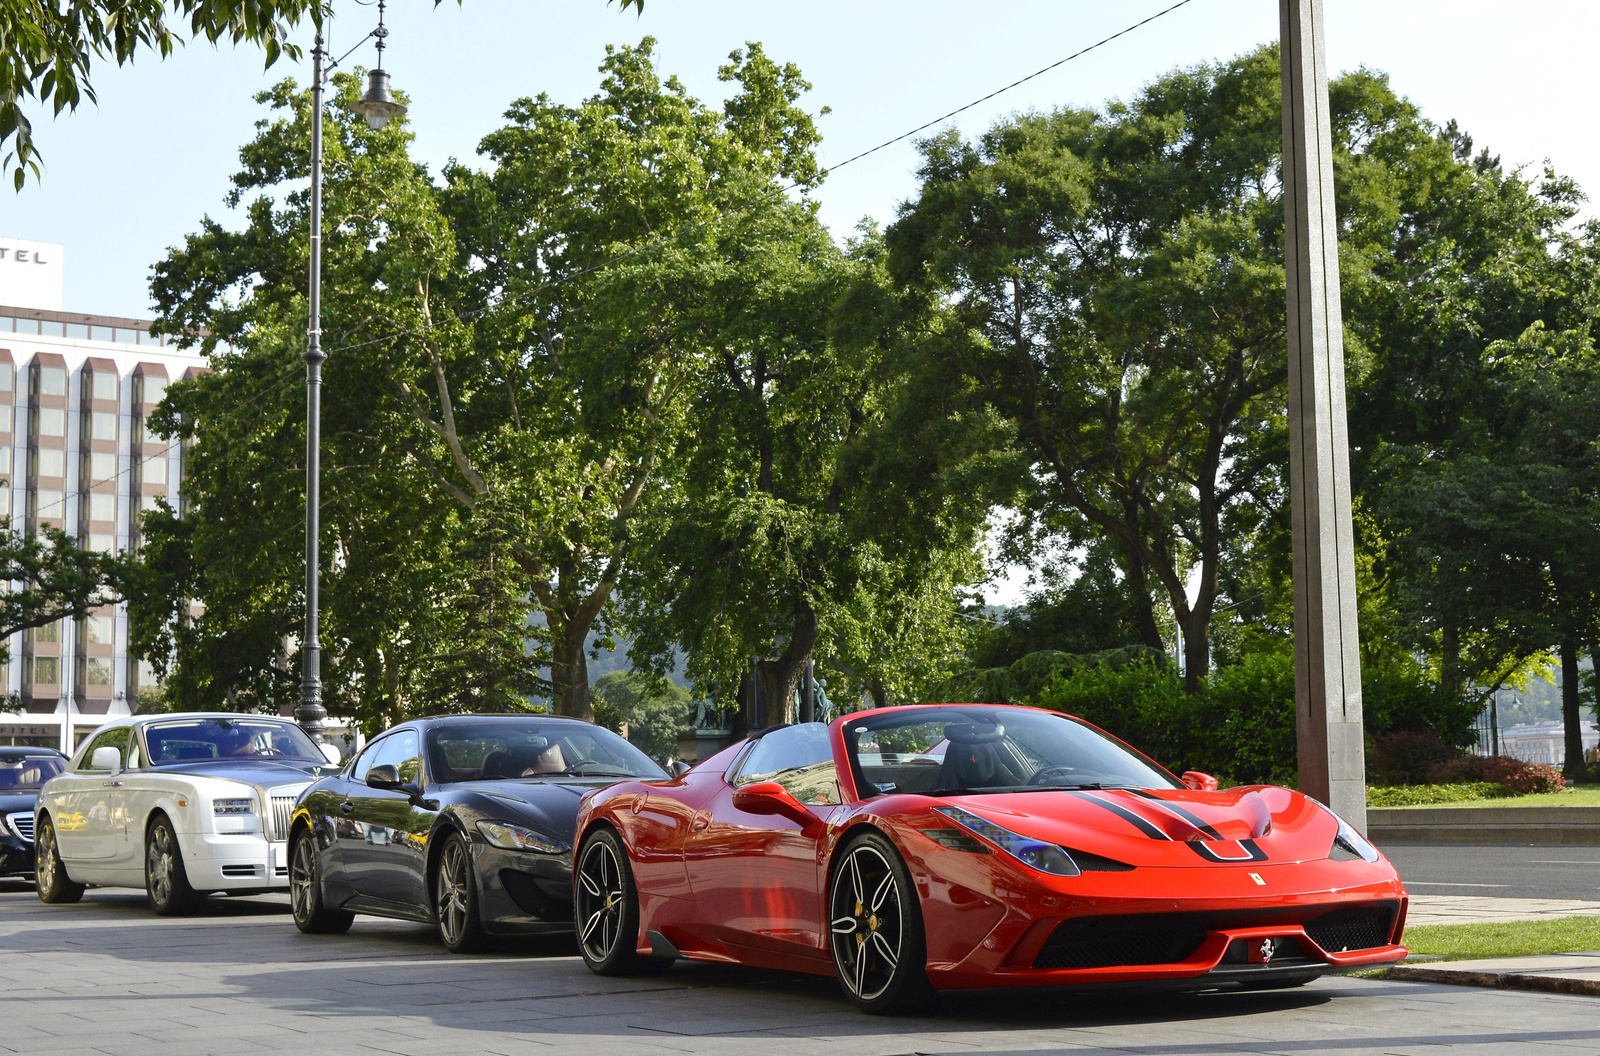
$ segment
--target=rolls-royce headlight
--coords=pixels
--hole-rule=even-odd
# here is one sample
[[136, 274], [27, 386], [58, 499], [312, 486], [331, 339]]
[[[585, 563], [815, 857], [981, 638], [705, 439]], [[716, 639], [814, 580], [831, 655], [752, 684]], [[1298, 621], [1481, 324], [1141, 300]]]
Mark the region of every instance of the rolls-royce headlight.
[[222, 798], [213, 801], [214, 814], [218, 816], [229, 815], [246, 815], [255, 813], [255, 801], [251, 798]]
[[987, 841], [1031, 868], [1050, 874], [1064, 876], [1080, 876], [1081, 870], [1066, 851], [1057, 845], [1018, 834], [982, 817], [958, 807], [936, 807], [935, 811]]
[[498, 848], [521, 850], [549, 854], [566, 854], [571, 848], [565, 843], [526, 827], [503, 822], [481, 820], [476, 823], [479, 831], [490, 844]]
[[1335, 813], [1334, 818], [1339, 821], [1339, 827], [1329, 854], [1329, 858], [1348, 860], [1356, 856], [1369, 863], [1376, 863], [1379, 858], [1379, 853], [1374, 845]]

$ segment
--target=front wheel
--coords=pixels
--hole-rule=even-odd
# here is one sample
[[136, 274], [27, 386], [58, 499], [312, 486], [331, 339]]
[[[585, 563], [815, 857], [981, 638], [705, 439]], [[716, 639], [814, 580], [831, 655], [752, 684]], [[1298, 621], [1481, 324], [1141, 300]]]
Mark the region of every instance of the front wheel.
[[73, 882], [69, 877], [60, 858], [55, 832], [49, 816], [41, 814], [35, 844], [35, 877], [37, 894], [42, 902], [50, 904], [66, 904], [81, 901], [86, 885]]
[[638, 897], [626, 851], [619, 836], [610, 828], [598, 828], [583, 842], [576, 860], [574, 914], [580, 952], [590, 970], [601, 975], [639, 975], [664, 971], [671, 966], [671, 960], [638, 955], [636, 947], [641, 917]]
[[933, 994], [926, 973], [926, 949], [920, 906], [908, 869], [891, 842], [871, 831], [847, 844], [833, 874], [830, 887], [830, 943], [835, 969], [844, 992], [857, 1007], [872, 1014], [890, 1014], [915, 1010], [926, 1004]]
[[434, 909], [441, 942], [450, 952], [461, 954], [482, 952], [490, 943], [480, 918], [477, 892], [469, 847], [461, 835], [452, 833], [445, 838], [434, 873]]
[[180, 847], [170, 822], [165, 816], [159, 816], [151, 823], [146, 837], [145, 878], [148, 904], [156, 914], [166, 916], [183, 915], [193, 912], [204, 900], [204, 894], [195, 891], [188, 882]]
[[354, 913], [330, 908], [324, 903], [314, 837], [308, 829], [300, 829], [295, 835], [290, 856], [289, 876], [292, 913], [297, 927], [304, 934], [341, 934], [349, 930], [354, 920]]

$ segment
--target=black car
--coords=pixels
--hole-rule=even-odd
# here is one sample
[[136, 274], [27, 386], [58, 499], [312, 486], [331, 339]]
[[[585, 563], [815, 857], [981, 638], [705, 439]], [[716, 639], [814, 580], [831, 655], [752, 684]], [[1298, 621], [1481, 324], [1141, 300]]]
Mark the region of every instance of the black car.
[[484, 949], [493, 934], [540, 934], [572, 929], [572, 850], [579, 799], [586, 790], [628, 778], [667, 779], [663, 769], [618, 735], [590, 723], [550, 716], [444, 716], [402, 723], [373, 740], [336, 775], [313, 783], [299, 798], [292, 818], [289, 859], [291, 903], [296, 923], [302, 932], [344, 932], [357, 912], [435, 923], [445, 947], [456, 953]]
[[64, 769], [68, 761], [66, 756], [54, 749], [29, 747], [0, 747], [0, 877], [32, 877], [34, 873], [34, 827], [37, 796], [42, 785]]

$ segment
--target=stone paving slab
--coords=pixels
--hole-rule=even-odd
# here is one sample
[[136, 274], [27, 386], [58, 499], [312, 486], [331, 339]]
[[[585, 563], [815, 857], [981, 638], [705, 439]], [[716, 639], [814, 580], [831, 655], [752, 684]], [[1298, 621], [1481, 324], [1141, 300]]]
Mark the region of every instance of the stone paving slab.
[[1600, 1052], [1600, 1021], [1592, 998], [1333, 976], [1297, 989], [1260, 993], [1045, 992], [954, 995], [929, 1015], [889, 1019], [859, 1015], [828, 979], [711, 965], [682, 965], [651, 979], [603, 979], [587, 973], [568, 941], [517, 944], [490, 956], [453, 958], [439, 947], [430, 929], [362, 917], [348, 936], [302, 936], [294, 928], [281, 898], [211, 899], [202, 915], [185, 919], [156, 919], [136, 893], [91, 891], [77, 907], [44, 907], [28, 889], [0, 887], [0, 1052], [131, 1056], [324, 1056], [464, 1056], [485, 1052], [509, 1056], [634, 1056], [685, 1052], [715, 1056], [862, 1056], [1059, 1053], [1094, 1056], [1227, 1056], [1238, 1052], [1293, 1056], [1468, 1053], [1558, 1056]]
[[1587, 901], [1560, 899], [1537, 899], [1442, 895], [1412, 895], [1409, 900], [1406, 926], [1441, 924], [1464, 924], [1549, 919], [1564, 917], [1600, 915], [1600, 901]]

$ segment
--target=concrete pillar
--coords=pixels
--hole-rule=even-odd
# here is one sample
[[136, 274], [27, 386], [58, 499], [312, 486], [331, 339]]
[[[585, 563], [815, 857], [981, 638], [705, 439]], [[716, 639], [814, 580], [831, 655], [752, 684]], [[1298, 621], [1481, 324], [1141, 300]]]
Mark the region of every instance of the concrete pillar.
[[1322, 0], [1280, 0], [1289, 397], [1297, 731], [1299, 786], [1364, 832], [1366, 827], [1362, 703], [1351, 510], [1337, 236]]

